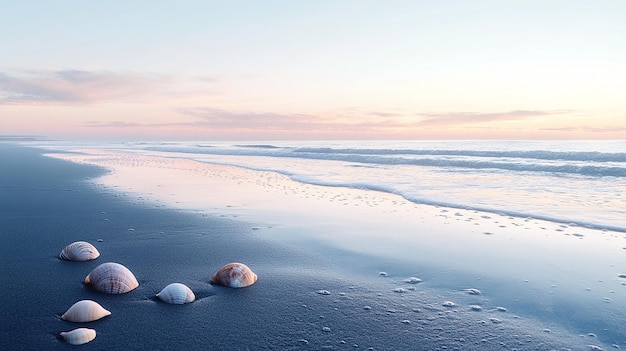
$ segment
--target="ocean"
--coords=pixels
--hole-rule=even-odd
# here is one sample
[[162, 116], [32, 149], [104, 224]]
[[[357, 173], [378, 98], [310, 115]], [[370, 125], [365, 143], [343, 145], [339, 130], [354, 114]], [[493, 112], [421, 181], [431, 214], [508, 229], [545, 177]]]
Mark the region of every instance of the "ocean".
[[[255, 232], [268, 240], [317, 251], [320, 256], [342, 261], [350, 275], [377, 276], [378, 271], [394, 279], [410, 276], [424, 279], [419, 288], [457, 302], [462, 301], [488, 311], [508, 311], [516, 318], [533, 318], [548, 326], [568, 328], [590, 344], [600, 340], [616, 347], [626, 347], [626, 214], [626, 141], [318, 141], [230, 142], [186, 141], [182, 142], [85, 143], [45, 142], [30, 145], [77, 152], [77, 156], [60, 157], [116, 169], [119, 174], [101, 181], [106, 191], [135, 193], [135, 198], [171, 199], [167, 205], [256, 221]], [[224, 165], [251, 172], [214, 170], [210, 165]]]
[[588, 227], [626, 232], [626, 141], [337, 141], [299, 142], [166, 142], [112, 144], [105, 147], [145, 154], [192, 159], [202, 162], [232, 165], [257, 170], [271, 171], [287, 175], [296, 181], [311, 184], [374, 190], [395, 194], [415, 203], [484, 211], [526, 218], [536, 218]]

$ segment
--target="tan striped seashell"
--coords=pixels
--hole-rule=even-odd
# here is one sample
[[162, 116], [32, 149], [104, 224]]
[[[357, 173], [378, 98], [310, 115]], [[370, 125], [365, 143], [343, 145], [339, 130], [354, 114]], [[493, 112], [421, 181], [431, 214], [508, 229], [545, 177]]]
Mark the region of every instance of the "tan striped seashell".
[[91, 300], [81, 300], [72, 305], [60, 318], [71, 322], [91, 322], [110, 315], [111, 313], [96, 302]]
[[193, 302], [195, 299], [195, 295], [191, 289], [185, 285], [180, 283], [173, 283], [168, 285], [156, 295], [159, 299], [167, 303], [174, 304], [183, 304]]
[[211, 280], [213, 283], [234, 288], [239, 288], [246, 287], [253, 284], [257, 281], [257, 276], [247, 265], [240, 263], [229, 263], [218, 270]]
[[70, 261], [86, 261], [96, 259], [100, 254], [96, 248], [91, 244], [87, 242], [83, 241], [76, 241], [66, 246], [61, 252], [59, 256], [60, 259]]
[[93, 269], [85, 278], [85, 283], [90, 285], [97, 291], [109, 294], [121, 294], [126, 293], [138, 287], [139, 284], [132, 272], [128, 268], [118, 263], [108, 262], [100, 265]]
[[78, 328], [67, 332], [61, 332], [60, 335], [64, 340], [70, 344], [75, 345], [81, 345], [89, 342], [96, 338], [96, 332], [94, 329], [82, 328]]

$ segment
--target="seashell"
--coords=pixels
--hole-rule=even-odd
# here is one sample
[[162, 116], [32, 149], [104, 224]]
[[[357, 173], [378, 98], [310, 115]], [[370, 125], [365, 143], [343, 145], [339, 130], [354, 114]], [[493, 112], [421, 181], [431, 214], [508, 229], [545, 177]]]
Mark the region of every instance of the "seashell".
[[97, 291], [109, 294], [121, 294], [126, 293], [138, 287], [139, 284], [132, 272], [122, 265], [114, 262], [108, 262], [100, 265], [95, 268], [86, 276], [85, 281], [86, 284], [90, 284]]
[[70, 344], [75, 345], [79, 345], [87, 343], [93, 340], [96, 336], [96, 332], [94, 329], [82, 328], [78, 328], [67, 332], [61, 332], [60, 335], [64, 340]]
[[253, 284], [257, 281], [257, 275], [251, 271], [249, 267], [241, 263], [229, 263], [218, 270], [211, 280], [214, 283], [233, 288], [239, 288], [246, 287]]
[[61, 317], [61, 319], [73, 322], [89, 322], [94, 321], [107, 316], [112, 313], [101, 306], [101, 305], [94, 301], [90, 300], [81, 300], [72, 305]]
[[174, 304], [183, 304], [193, 302], [195, 299], [195, 295], [191, 289], [185, 285], [180, 283], [173, 283], [168, 285], [156, 295], [159, 299], [167, 303]]
[[60, 259], [70, 261], [86, 261], [96, 259], [100, 254], [96, 248], [88, 242], [82, 241], [76, 241], [66, 246], [61, 252], [59, 256]]

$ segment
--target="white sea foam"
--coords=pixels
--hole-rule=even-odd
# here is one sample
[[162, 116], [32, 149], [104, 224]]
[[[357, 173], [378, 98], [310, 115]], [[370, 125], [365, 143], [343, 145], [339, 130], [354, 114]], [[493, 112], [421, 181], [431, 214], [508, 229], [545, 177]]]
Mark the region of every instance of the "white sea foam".
[[275, 171], [305, 183], [330, 186], [341, 186], [381, 191], [399, 195], [413, 202], [543, 219], [621, 231], [626, 231], [626, 200], [619, 189], [626, 189], [626, 142], [343, 142], [325, 143], [303, 142], [247, 143], [205, 143], [197, 142], [129, 144], [107, 146], [134, 152], [240, 166], [252, 169]]
[[626, 189], [626, 142], [495, 142], [460, 141], [452, 142], [356, 142], [277, 142], [267, 143], [151, 142], [103, 145], [98, 146], [149, 155], [184, 158], [205, 162], [234, 165], [252, 169], [278, 172], [304, 183], [331, 186], [341, 186], [386, 192], [399, 195], [412, 202], [506, 214], [524, 218], [529, 217], [626, 232], [626, 200], [619, 189]]

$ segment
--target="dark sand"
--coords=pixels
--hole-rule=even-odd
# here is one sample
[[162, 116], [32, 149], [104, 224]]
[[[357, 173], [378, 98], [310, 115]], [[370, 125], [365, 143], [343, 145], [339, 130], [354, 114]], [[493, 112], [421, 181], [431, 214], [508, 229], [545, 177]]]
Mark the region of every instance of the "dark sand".
[[[402, 282], [406, 277], [390, 273], [385, 277], [378, 274], [386, 265], [372, 257], [361, 256], [339, 250], [320, 251], [321, 244], [315, 248], [298, 247], [264, 239], [257, 223], [247, 223], [225, 218], [212, 218], [128, 202], [114, 193], [92, 188], [85, 178], [103, 175], [104, 170], [43, 157], [39, 150], [0, 144], [0, 203], [1, 285], [3, 289], [0, 316], [2, 349], [29, 350], [79, 349], [92, 350], [403, 350], [589, 350], [591, 344], [610, 347], [567, 332], [554, 325], [541, 324], [490, 306], [484, 297], [461, 291], [440, 295], [419, 285]], [[108, 295], [96, 292], [82, 283], [84, 278], [96, 265], [110, 261], [121, 263], [133, 271], [140, 283], [139, 288], [124, 295]], [[210, 277], [221, 265], [235, 261], [245, 262], [259, 275], [258, 283], [243, 289], [233, 289], [210, 285]], [[92, 323], [70, 323], [57, 317], [81, 298], [95, 300], [112, 312], [111, 316]], [[56, 257], [64, 246], [76, 240], [89, 241], [99, 249], [102, 256], [91, 262], [63, 262]], [[166, 305], [153, 296], [172, 281], [186, 284], [196, 293], [197, 301], [187, 305]], [[78, 327], [94, 328], [98, 334], [93, 342], [81, 346], [70, 346], [57, 336], [61, 333]], [[352, 275], [351, 266], [371, 267], [371, 276]], [[456, 306], [447, 307], [442, 304], [453, 296]], [[472, 310], [472, 305], [481, 306], [482, 310]]]

